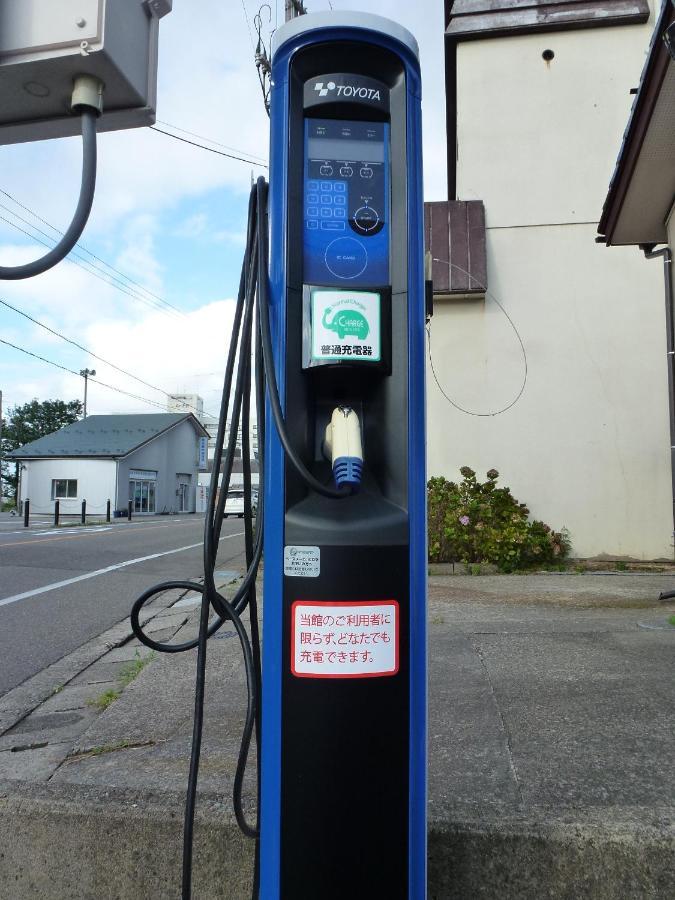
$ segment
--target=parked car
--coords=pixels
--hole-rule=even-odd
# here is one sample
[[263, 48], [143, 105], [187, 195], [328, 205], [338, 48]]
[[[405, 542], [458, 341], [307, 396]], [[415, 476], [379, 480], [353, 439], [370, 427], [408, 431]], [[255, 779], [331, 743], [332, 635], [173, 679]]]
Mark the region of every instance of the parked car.
[[244, 493], [242, 489], [229, 489], [224, 509], [224, 517], [235, 516], [242, 518], [244, 514]]

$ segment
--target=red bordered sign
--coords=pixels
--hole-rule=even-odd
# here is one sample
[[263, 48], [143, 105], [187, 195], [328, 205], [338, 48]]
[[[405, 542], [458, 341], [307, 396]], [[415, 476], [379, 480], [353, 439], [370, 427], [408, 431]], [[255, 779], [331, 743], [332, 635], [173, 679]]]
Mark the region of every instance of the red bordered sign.
[[374, 601], [321, 601], [299, 600], [292, 603], [291, 622], [291, 671], [296, 677], [315, 678], [357, 678], [393, 676], [399, 671], [399, 604], [395, 599]]

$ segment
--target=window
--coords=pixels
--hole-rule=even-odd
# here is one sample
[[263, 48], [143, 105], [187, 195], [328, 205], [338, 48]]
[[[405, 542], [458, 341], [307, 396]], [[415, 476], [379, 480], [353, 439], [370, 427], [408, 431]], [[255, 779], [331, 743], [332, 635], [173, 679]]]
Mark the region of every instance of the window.
[[51, 500], [64, 499], [73, 499], [77, 497], [77, 480], [73, 479], [52, 479], [51, 496]]

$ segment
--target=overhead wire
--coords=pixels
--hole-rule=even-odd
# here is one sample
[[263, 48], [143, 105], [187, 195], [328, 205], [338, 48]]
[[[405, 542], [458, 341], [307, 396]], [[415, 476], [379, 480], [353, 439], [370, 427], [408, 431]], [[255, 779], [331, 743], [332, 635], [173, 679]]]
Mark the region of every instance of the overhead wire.
[[[107, 268], [143, 292], [181, 315], [184, 315], [183, 311], [174, 306], [159, 295], [155, 293], [109, 263], [94, 253], [78, 241], [75, 245], [77, 248], [101, 263]], [[0, 193], [9, 199], [15, 204], [59, 235], [63, 234], [60, 230], [29, 207], [4, 189], [0, 188]], [[8, 210], [13, 215], [18, 218], [18, 215], [12, 210]], [[30, 225], [37, 230], [36, 226]]]
[[268, 164], [257, 161], [225, 152], [171, 133], [154, 125], [149, 126], [151, 130], [192, 146], [199, 148], [224, 157], [243, 162], [255, 167], [269, 168]]
[[[73, 264], [117, 290], [142, 303], [150, 308], [171, 316], [176, 315], [158, 304], [142, 296], [114, 278], [106, 273], [98, 274], [95, 266], [87, 261], [83, 261], [81, 256], [72, 251], [67, 259]], [[51, 245], [4, 216], [0, 215], [0, 220], [4, 222], [33, 240], [49, 248]], [[29, 225], [33, 229], [40, 232], [37, 226]], [[177, 315], [184, 316], [180, 310]], [[15, 212], [11, 214], [19, 218]]]
[[[41, 356], [20, 346], [0, 338], [1, 343], [45, 363], [81, 378], [80, 373], [67, 367]], [[166, 406], [144, 397], [136, 395], [117, 387], [101, 381], [89, 375], [88, 380], [106, 388], [134, 399], [162, 409], [166, 413]]]
[[[29, 314], [17, 307], [0, 298], [0, 304], [27, 319], [55, 336], [85, 352], [90, 356], [115, 369], [121, 373], [162, 394], [166, 397], [171, 396], [171, 392], [167, 391], [152, 384], [104, 358], [72, 339], [36, 319]], [[198, 410], [190, 404], [185, 404], [188, 408], [196, 414]], [[207, 411], [206, 415], [214, 415]]]
[[232, 147], [209, 137], [196, 133], [175, 125], [169, 122], [161, 120], [156, 120], [157, 124], [164, 125], [177, 131], [183, 133], [215, 145], [222, 147], [235, 153], [243, 155], [252, 159], [256, 159], [263, 163], [267, 161], [263, 158], [247, 151]]
[[[78, 241], [75, 246], [84, 253], [101, 263], [107, 268], [140, 290], [152, 297], [160, 303], [182, 316], [186, 314], [175, 306], [174, 306], [162, 297], [140, 284], [128, 275], [116, 268], [108, 262], [88, 249]], [[30, 215], [59, 235], [64, 234], [57, 227], [49, 222], [24, 203], [23, 203], [7, 191], [0, 188], [0, 194], [2, 194]], [[22, 218], [18, 213], [6, 206], [0, 204], [3, 209], [50, 240], [55, 240], [36, 226]], [[75, 255], [84, 262], [101, 272], [107, 278], [113, 278], [109, 273], [102, 270], [97, 266], [85, 259], [73, 249], [70, 254]], [[9, 226], [14, 224], [3, 219]], [[35, 240], [38, 240], [32, 235], [28, 235]], [[124, 282], [120, 282], [125, 288]]]

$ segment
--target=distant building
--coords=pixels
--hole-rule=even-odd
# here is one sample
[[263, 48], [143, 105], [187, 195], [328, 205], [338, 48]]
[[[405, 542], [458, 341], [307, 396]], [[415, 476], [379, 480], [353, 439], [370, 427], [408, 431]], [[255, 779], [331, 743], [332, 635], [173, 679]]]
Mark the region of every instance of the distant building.
[[191, 413], [201, 422], [204, 416], [203, 398], [196, 394], [169, 394], [167, 400], [167, 410], [170, 412], [184, 412]]
[[8, 453], [7, 458], [20, 462], [19, 498], [22, 503], [29, 498], [33, 513], [51, 513], [56, 500], [60, 501], [61, 515], [79, 514], [82, 500], [87, 500], [87, 513], [105, 513], [107, 501], [111, 501], [112, 509], [126, 510], [131, 499], [134, 514], [175, 513], [194, 513], [199, 462], [199, 441], [208, 434], [193, 414], [167, 413], [163, 414], [93, 415]]

